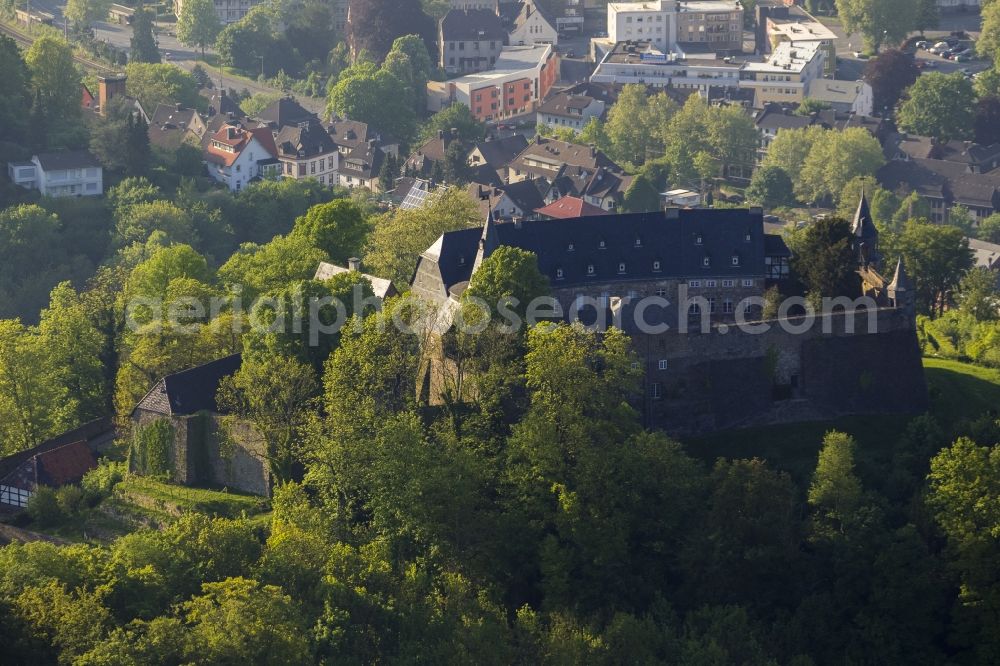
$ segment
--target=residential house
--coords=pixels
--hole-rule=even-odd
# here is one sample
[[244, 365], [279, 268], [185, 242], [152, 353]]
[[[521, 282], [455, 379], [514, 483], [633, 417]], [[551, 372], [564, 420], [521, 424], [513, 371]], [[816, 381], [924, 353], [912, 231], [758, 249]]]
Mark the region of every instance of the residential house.
[[468, 164], [475, 169], [482, 167], [492, 171], [497, 177], [482, 180], [492, 183], [497, 178], [502, 182], [508, 181], [508, 166], [528, 145], [526, 138], [520, 134], [513, 134], [507, 137], [497, 138], [489, 137], [475, 145], [468, 155]]
[[544, 207], [545, 203], [539, 189], [539, 185], [547, 189], [547, 185], [544, 181], [537, 183], [531, 179], [518, 182], [494, 187], [479, 183], [471, 183], [467, 189], [468, 194], [476, 201], [483, 215], [492, 214], [494, 219], [502, 221], [534, 217], [534, 210]]
[[297, 126], [304, 123], [319, 122], [318, 117], [314, 113], [307, 110], [290, 96], [286, 95], [271, 103], [259, 112], [253, 119], [258, 122], [269, 126], [275, 132], [286, 126]]
[[979, 267], [985, 268], [994, 272], [1000, 274], [1000, 244], [992, 243], [973, 238], [967, 238], [970, 250], [972, 251], [975, 265]]
[[100, 163], [89, 151], [83, 150], [40, 153], [33, 156], [30, 161], [8, 163], [8, 176], [11, 182], [23, 188], [39, 190], [42, 195], [52, 197], [83, 196], [98, 196], [103, 194], [103, 169]]
[[367, 123], [335, 117], [327, 125], [327, 130], [332, 140], [336, 144], [341, 155], [345, 157], [354, 149], [368, 144], [371, 140], [375, 140], [380, 149], [386, 154], [398, 159], [400, 143], [395, 138], [371, 128]]
[[238, 192], [254, 179], [279, 173], [275, 160], [276, 152], [273, 136], [269, 128], [264, 127], [248, 128], [239, 123], [225, 125], [211, 135], [203, 155], [210, 175], [217, 181], [225, 185], [233, 192]]
[[839, 112], [852, 113], [863, 116], [872, 116], [874, 109], [874, 99], [872, 86], [864, 81], [846, 81], [821, 78], [813, 80], [809, 88], [807, 99], [812, 99], [826, 104], [832, 109]]
[[442, 82], [430, 81], [427, 87], [427, 102], [429, 111], [436, 112], [454, 103], [460, 103], [470, 108], [474, 117], [481, 121], [498, 120], [533, 112], [541, 100], [545, 98], [559, 77], [559, 59], [550, 45], [532, 46], [507, 46], [502, 48], [500, 55], [490, 70], [472, 74]]
[[405, 176], [396, 179], [394, 190], [389, 193], [391, 200], [402, 210], [415, 210], [433, 202], [441, 193], [444, 188], [437, 185], [431, 180]]
[[988, 173], [1000, 167], [1000, 143], [987, 146], [968, 141], [954, 140], [942, 142], [932, 138], [902, 133], [891, 136], [886, 142], [885, 150], [887, 158], [903, 160], [916, 159], [928, 159], [941, 160], [964, 165], [969, 173]]
[[850, 128], [856, 127], [865, 129], [881, 142], [884, 137], [885, 124], [882, 118], [867, 116], [828, 109], [801, 116], [792, 106], [777, 104], [767, 104], [765, 108], [754, 112], [754, 121], [761, 137], [761, 141], [758, 153], [758, 161], [762, 161], [775, 137], [783, 130], [792, 129], [800, 129], [815, 125], [840, 131]]
[[186, 144], [196, 147], [200, 146], [207, 130], [207, 126], [197, 110], [184, 107], [179, 104], [159, 104], [151, 116], [147, 131], [151, 145], [167, 151], [174, 151], [182, 145]]
[[582, 95], [577, 95], [561, 92], [552, 96], [539, 107], [536, 115], [538, 124], [554, 127], [567, 127], [576, 131], [580, 131], [589, 123], [592, 118], [601, 118], [605, 111], [605, 103], [601, 100]]
[[578, 167], [591, 174], [601, 167], [617, 172], [625, 171], [594, 146], [585, 146], [536, 135], [535, 139], [509, 163], [508, 176], [511, 182], [532, 178], [543, 178], [551, 183], [558, 177], [564, 166]]
[[510, 31], [509, 40], [510, 44], [531, 46], [542, 44], [557, 44], [559, 35], [556, 26], [556, 22], [546, 15], [545, 11], [533, 0], [525, 0], [520, 6]]
[[473, 73], [487, 70], [493, 67], [507, 41], [507, 33], [495, 11], [482, 9], [451, 9], [439, 22], [439, 45], [440, 53], [439, 66], [451, 75]]
[[428, 140], [423, 144], [412, 154], [408, 158], [404, 164], [403, 170], [404, 174], [428, 179], [433, 178], [439, 181], [444, 178], [445, 170], [445, 161], [448, 150], [453, 144], [462, 144], [456, 129], [446, 132], [440, 129], [436, 136]]
[[891, 160], [877, 171], [876, 177], [881, 185], [902, 198], [915, 191], [930, 205], [932, 222], [947, 223], [950, 210], [958, 205], [966, 208], [977, 222], [1000, 211], [1000, 170], [984, 173], [970, 173], [965, 163], [934, 159], [912, 158], [908, 160]]
[[153, 434], [167, 433], [167, 464], [170, 477], [175, 482], [186, 485], [206, 485], [223, 486], [258, 495], [270, 496], [272, 484], [264, 439], [248, 424], [224, 412], [217, 403], [216, 396], [223, 379], [236, 373], [241, 365], [241, 355], [235, 354], [192, 368], [165, 376], [156, 383], [134, 408], [130, 416], [133, 433], [132, 454], [129, 458], [133, 473], [143, 473], [144, 453], [138, 445]]
[[535, 215], [540, 219], [569, 219], [587, 217], [598, 215], [604, 215], [608, 213], [603, 209], [588, 203], [579, 197], [565, 196], [541, 208], [535, 210]]
[[28, 449], [0, 458], [0, 513], [18, 511], [26, 507], [28, 500], [39, 486], [55, 487], [80, 481], [85, 473], [96, 466], [95, 453], [105, 450], [115, 442], [116, 430], [110, 418], [103, 418], [89, 422]]
[[247, 116], [235, 99], [228, 95], [225, 88], [205, 88], [200, 91], [200, 95], [208, 101], [207, 116], [212, 117], [218, 115], [231, 115], [236, 118], [243, 118]]
[[[299, 179], [312, 178], [324, 185], [334, 186], [339, 183], [339, 150], [327, 131], [316, 119], [312, 118], [295, 125], [285, 124], [272, 136], [277, 150], [276, 156], [281, 165], [281, 173], [287, 178]], [[361, 162], [360, 156], [356, 161]]]
[[390, 280], [373, 276], [365, 273], [361, 273], [361, 259], [352, 257], [348, 259], [349, 264], [347, 268], [326, 262], [320, 262], [313, 280], [322, 281], [328, 280], [337, 275], [352, 272], [357, 272], [370, 282], [375, 296], [381, 300], [397, 295], [398, 292]]

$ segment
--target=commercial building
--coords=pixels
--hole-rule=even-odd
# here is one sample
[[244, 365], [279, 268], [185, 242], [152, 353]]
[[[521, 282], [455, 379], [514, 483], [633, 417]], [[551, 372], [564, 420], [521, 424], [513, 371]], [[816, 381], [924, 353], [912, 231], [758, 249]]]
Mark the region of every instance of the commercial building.
[[788, 42], [794, 45], [804, 42], [820, 42], [821, 48], [826, 53], [825, 69], [824, 74], [832, 76], [836, 73], [836, 50], [835, 46], [836, 34], [831, 30], [800, 8], [773, 8], [764, 21], [767, 40], [767, 45], [771, 51], [783, 42]]
[[742, 46], [743, 8], [736, 0], [703, 0], [686, 2], [675, 0], [650, 0], [652, 1], [622, 3], [614, 2], [608, 3], [608, 38], [613, 42], [637, 40], [647, 40], [664, 52], [675, 50], [676, 44], [704, 44], [716, 50], [740, 50]]
[[[238, 21], [247, 15], [248, 12], [255, 6], [261, 3], [262, 0], [213, 0], [217, 15], [221, 24], [224, 26]], [[174, 0], [174, 14], [180, 18], [185, 0]]]
[[551, 45], [532, 46], [508, 46], [503, 48], [492, 70], [468, 75], [447, 81], [428, 83], [428, 110], [436, 112], [454, 103], [459, 103], [469, 107], [475, 117], [481, 121], [502, 119], [533, 112], [542, 99], [546, 97], [559, 75], [558, 58]]
[[811, 83], [823, 77], [826, 56], [821, 42], [783, 42], [778, 44], [766, 62], [749, 62], [744, 64], [740, 72], [740, 86], [753, 89], [755, 93], [754, 104], [755, 108], [761, 108], [768, 103], [800, 103], [809, 95]]

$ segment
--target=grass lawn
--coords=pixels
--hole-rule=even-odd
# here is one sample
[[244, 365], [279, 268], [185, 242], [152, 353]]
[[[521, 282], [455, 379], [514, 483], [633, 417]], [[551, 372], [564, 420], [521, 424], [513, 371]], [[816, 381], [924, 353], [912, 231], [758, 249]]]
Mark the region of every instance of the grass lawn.
[[245, 513], [249, 516], [263, 514], [269, 511], [269, 504], [266, 498], [231, 491], [189, 487], [171, 484], [147, 477], [130, 475], [116, 487], [114, 500], [124, 509], [130, 509], [160, 522], [168, 521], [185, 512], [192, 511], [220, 517], [239, 517]]
[[[892, 461], [892, 448], [911, 417], [896, 415], [883, 416], [850, 416], [829, 421], [786, 424], [719, 433], [685, 441], [689, 453], [711, 463], [720, 457], [730, 459], [758, 457], [766, 460], [775, 467], [789, 472], [800, 484], [807, 483], [813, 471], [824, 434], [831, 430], [846, 432], [854, 437], [858, 444], [857, 453], [858, 472], [866, 483], [878, 487], [884, 478]], [[1000, 410], [1000, 371], [954, 361], [926, 358], [924, 364], [931, 402], [931, 411], [946, 430], [967, 419], [973, 419], [990, 410]]]

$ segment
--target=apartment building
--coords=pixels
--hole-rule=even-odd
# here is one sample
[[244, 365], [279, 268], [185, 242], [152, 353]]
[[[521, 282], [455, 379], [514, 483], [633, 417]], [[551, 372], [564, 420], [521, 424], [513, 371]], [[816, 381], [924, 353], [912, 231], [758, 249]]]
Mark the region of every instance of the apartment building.
[[[262, 0], [214, 0], [214, 4], [219, 21], [224, 26], [238, 21], [247, 15], [252, 8], [262, 2]], [[181, 16], [184, 0], [174, 0], [174, 12], [177, 17]], [[346, 6], [346, 0], [337, 0], [343, 1]]]
[[740, 87], [754, 89], [754, 107], [763, 108], [766, 103], [801, 103], [809, 94], [811, 83], [823, 77], [826, 54], [820, 41], [794, 43], [780, 42], [766, 62], [749, 62], [744, 64], [741, 70]]
[[742, 46], [743, 8], [737, 0], [702, 0], [685, 2], [676, 0], [649, 0], [644, 2], [608, 3], [608, 39], [613, 42], [640, 40], [647, 40], [663, 52], [676, 51], [678, 44], [704, 45], [718, 51], [729, 50], [740, 50]]

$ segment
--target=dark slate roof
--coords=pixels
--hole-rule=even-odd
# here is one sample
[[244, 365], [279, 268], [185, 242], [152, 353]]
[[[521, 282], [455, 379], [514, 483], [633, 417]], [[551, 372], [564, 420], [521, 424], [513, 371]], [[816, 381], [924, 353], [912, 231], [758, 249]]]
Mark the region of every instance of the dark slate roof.
[[291, 157], [306, 157], [322, 155], [336, 151], [336, 146], [327, 131], [317, 122], [304, 122], [300, 125], [284, 125], [274, 137], [275, 144], [279, 154]]
[[912, 159], [907, 161], [892, 160], [879, 169], [876, 175], [880, 183], [891, 191], [914, 190], [923, 196], [946, 199], [950, 204], [958, 204], [988, 208], [1000, 206], [1000, 170], [983, 174], [969, 173], [963, 163], [929, 159]]
[[[536, 110], [540, 113], [563, 116], [580, 117], [583, 111], [591, 105], [595, 99], [584, 95], [577, 95], [561, 92], [550, 97]], [[574, 110], [577, 113], [569, 113]]]
[[200, 411], [219, 412], [215, 398], [221, 380], [239, 370], [241, 363], [241, 354], [236, 354], [164, 377], [139, 403], [135, 408], [162, 414], [179, 416], [195, 414]]
[[522, 134], [514, 134], [508, 137], [483, 141], [476, 144], [476, 148], [480, 151], [488, 165], [495, 170], [506, 166], [518, 156], [528, 145], [527, 139]]
[[759, 130], [769, 130], [797, 129], [807, 127], [811, 125], [813, 119], [809, 116], [796, 115], [791, 109], [774, 104], [769, 104], [765, 108], [756, 118], [755, 123]]
[[[765, 272], [765, 238], [762, 213], [741, 209], [692, 209], [667, 212], [624, 214], [553, 220], [525, 221], [519, 224], [492, 224], [486, 241], [487, 255], [493, 247], [501, 245], [517, 247], [534, 253], [538, 259], [539, 268], [556, 288], [613, 281], [657, 280], [696, 277], [743, 277], [762, 276]], [[446, 289], [469, 280], [483, 230], [468, 229], [444, 234], [422, 258], [437, 262]], [[739, 265], [732, 265], [733, 255], [739, 256]], [[702, 265], [706, 255], [710, 258], [710, 267]], [[654, 270], [654, 261], [659, 261], [660, 270]], [[625, 273], [618, 271], [621, 263], [625, 264]], [[588, 273], [588, 265], [594, 265], [594, 273]], [[563, 278], [556, 277], [561, 268]]]
[[881, 185], [890, 191], [902, 194], [911, 191], [916, 191], [922, 196], [941, 199], [945, 197], [945, 179], [913, 161], [891, 160], [881, 167], [876, 173], [876, 178]]
[[385, 154], [373, 140], [353, 148], [348, 155], [341, 158], [338, 169], [340, 173], [366, 179], [370, 179], [378, 176], [382, 168]]
[[867, 198], [863, 192], [862, 194], [852, 224], [851, 231], [854, 236], [861, 239], [869, 239], [878, 237], [878, 232], [873, 220]]
[[535, 210], [545, 205], [543, 198], [534, 181], [530, 180], [526, 180], [502, 186], [499, 189], [505, 192], [510, 199], [526, 214], [530, 214]]
[[892, 136], [890, 144], [897, 152], [914, 159], [934, 159], [980, 167], [984, 171], [990, 171], [1000, 164], [1000, 144], [984, 145], [968, 141], [954, 140], [946, 142], [940, 142], [930, 137], [902, 134]]
[[482, 9], [451, 9], [441, 20], [440, 25], [441, 37], [443, 41], [493, 41], [504, 42], [507, 37], [507, 32], [504, 28], [500, 17], [493, 11]]
[[554, 139], [536, 136], [535, 141], [531, 143], [512, 161], [512, 165], [524, 172], [551, 177], [553, 171], [536, 166], [528, 166], [526, 162], [530, 159], [556, 165], [565, 165], [593, 170], [602, 167], [617, 172], [623, 172], [622, 168], [615, 163], [601, 151], [591, 147], [574, 144]]
[[37, 157], [42, 169], [48, 171], [100, 167], [100, 163], [88, 150], [77, 150], [73, 151], [69, 151], [45, 153], [38, 153]]
[[273, 102], [262, 110], [255, 118], [259, 121], [270, 124], [276, 129], [290, 125], [296, 125], [307, 122], [318, 121], [317, 116], [303, 107], [292, 98], [285, 96]]

